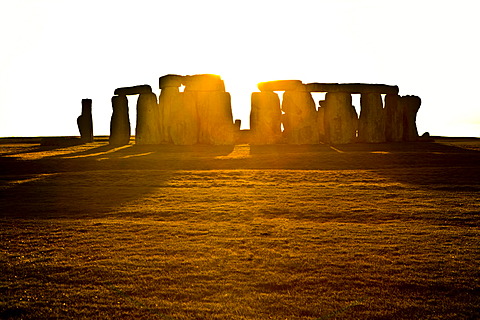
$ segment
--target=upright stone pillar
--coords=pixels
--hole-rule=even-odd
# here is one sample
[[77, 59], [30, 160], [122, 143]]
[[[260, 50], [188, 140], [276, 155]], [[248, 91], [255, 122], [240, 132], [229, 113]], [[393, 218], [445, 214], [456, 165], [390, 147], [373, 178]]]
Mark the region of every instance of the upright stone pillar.
[[91, 114], [92, 108], [92, 99], [82, 99], [82, 111], [81, 115], [77, 119], [77, 123], [81, 137], [81, 141], [85, 143], [88, 142], [93, 142], [93, 127], [92, 112]]
[[176, 115], [174, 114], [174, 110], [182, 107], [179, 103], [180, 99], [179, 97], [180, 93], [178, 87], [165, 87], [161, 89], [159, 100], [159, 113], [161, 114], [159, 117], [159, 122], [161, 139], [163, 143], [173, 143], [170, 131], [170, 127], [174, 125], [176, 120]]
[[319, 142], [316, 107], [310, 92], [298, 90], [300, 91], [285, 91], [283, 97], [282, 106], [282, 110], [285, 114], [284, 131], [285, 141], [290, 144], [318, 144]]
[[327, 142], [326, 138], [325, 125], [325, 112], [326, 100], [320, 100], [319, 103], [319, 107], [317, 111], [317, 126], [319, 137], [319, 141], [322, 142]]
[[416, 125], [416, 116], [421, 104], [421, 100], [419, 96], [414, 96], [408, 95], [410, 96], [402, 96], [400, 99], [400, 103], [402, 107], [404, 113], [403, 122], [403, 141], [414, 141], [418, 140], [418, 133]]
[[169, 127], [172, 120], [171, 116], [171, 112], [175, 109], [174, 104], [178, 103], [179, 97], [179, 88], [182, 84], [183, 76], [170, 74], [159, 78], [159, 87], [161, 90], [158, 101], [158, 127], [161, 143], [171, 143], [173, 142], [170, 135], [168, 127]]
[[352, 105], [352, 98], [350, 93], [346, 92], [330, 92], [326, 94], [326, 99], [324, 115], [325, 138], [328, 143], [333, 144], [343, 144], [352, 143], [356, 141], [357, 122], [358, 123], [356, 111]]
[[158, 125], [158, 119], [159, 115], [158, 108], [157, 99], [155, 94], [151, 92], [147, 93], [141, 93], [138, 98], [137, 103], [137, 117], [135, 135], [135, 140], [136, 144], [157, 144], [161, 143], [161, 139], [159, 130]]
[[264, 144], [275, 144], [280, 142], [282, 133], [281, 130], [281, 116], [280, 101], [278, 96], [275, 92], [269, 91], [265, 91], [263, 92], [253, 92], [251, 96], [250, 130], [251, 136], [251, 144], [263, 145]]
[[166, 108], [168, 115], [165, 120], [169, 121], [167, 128], [169, 129], [167, 131], [172, 143], [176, 145], [192, 145], [198, 143], [198, 124], [197, 107], [196, 94], [193, 92], [179, 92], [171, 103], [171, 108]]
[[185, 86], [185, 93], [193, 94], [196, 98], [196, 107], [198, 118], [198, 142], [203, 144], [222, 145], [234, 144], [235, 140], [235, 129], [231, 107], [231, 98], [229, 93], [225, 92], [225, 86], [223, 81], [218, 75], [208, 74], [199, 74], [201, 75], [186, 76], [182, 79]]
[[369, 142], [376, 143], [385, 142], [385, 119], [381, 94], [379, 93], [361, 93], [361, 110], [359, 119], [358, 140], [361, 142]]
[[111, 100], [113, 109], [110, 126], [110, 132], [109, 143], [114, 146], [121, 146], [129, 143], [130, 139], [131, 131], [128, 108], [128, 101], [125, 95], [119, 96], [113, 96]]
[[235, 129], [233, 121], [233, 116], [231, 108], [231, 98], [229, 93], [218, 91], [196, 91], [197, 103], [197, 108], [199, 123], [199, 143], [217, 145], [232, 145], [235, 141]]
[[403, 109], [399, 101], [400, 97], [396, 94], [387, 94], [385, 97], [385, 106], [384, 110], [385, 114], [385, 137], [386, 141], [391, 142], [399, 142], [403, 140], [403, 119], [404, 115]]

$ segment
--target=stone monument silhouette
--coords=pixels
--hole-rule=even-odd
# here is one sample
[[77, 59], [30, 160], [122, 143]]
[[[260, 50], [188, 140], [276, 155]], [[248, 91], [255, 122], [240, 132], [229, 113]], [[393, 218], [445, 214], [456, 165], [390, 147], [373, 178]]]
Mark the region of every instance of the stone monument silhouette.
[[88, 142], [93, 142], [93, 131], [92, 108], [92, 99], [82, 99], [82, 111], [81, 115], [77, 119], [77, 123], [81, 137], [81, 141], [85, 143]]
[[[418, 140], [416, 116], [422, 102], [418, 96], [400, 96], [398, 86], [379, 84], [353, 83], [303, 83], [299, 80], [278, 80], [258, 83], [259, 92], [251, 93], [250, 129], [249, 144], [312, 144], [325, 143], [332, 144], [397, 142]], [[127, 95], [138, 95], [135, 134], [135, 144], [164, 144], [187, 145], [199, 144], [218, 145], [233, 145], [240, 136], [240, 122], [233, 121], [230, 94], [225, 91], [225, 85], [220, 76], [212, 74], [183, 75], [169, 74], [159, 78], [159, 101], [149, 85], [116, 88], [112, 101], [113, 112], [111, 120], [110, 145], [127, 145], [130, 140], [130, 127]], [[85, 104], [78, 122], [82, 137], [86, 141], [93, 138], [91, 127], [91, 100], [85, 99]], [[358, 115], [352, 103], [352, 94], [360, 94], [360, 114]], [[325, 93], [325, 100], [319, 101], [318, 110], [312, 96], [313, 92]], [[277, 91], [284, 91], [281, 103]]]

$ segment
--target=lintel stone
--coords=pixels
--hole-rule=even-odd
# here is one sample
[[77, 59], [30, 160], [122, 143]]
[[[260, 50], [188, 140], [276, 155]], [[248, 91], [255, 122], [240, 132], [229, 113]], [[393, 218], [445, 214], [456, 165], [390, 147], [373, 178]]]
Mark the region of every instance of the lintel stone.
[[159, 78], [159, 88], [162, 89], [168, 87], [179, 87], [182, 85], [183, 77], [184, 76], [172, 74], [168, 74]]
[[141, 94], [152, 93], [152, 89], [150, 85], [136, 85], [138, 86], [127, 87], [123, 87], [115, 89], [114, 94], [119, 96], [128, 95], [134, 95]]
[[304, 85], [303, 85], [302, 81], [298, 80], [275, 80], [277, 81], [260, 82], [257, 86], [260, 91], [305, 91]]
[[354, 94], [370, 93], [391, 94], [398, 94], [398, 86], [394, 86], [382, 84], [374, 84], [352, 83], [310, 83], [306, 85], [306, 90], [310, 92], [344, 92]]

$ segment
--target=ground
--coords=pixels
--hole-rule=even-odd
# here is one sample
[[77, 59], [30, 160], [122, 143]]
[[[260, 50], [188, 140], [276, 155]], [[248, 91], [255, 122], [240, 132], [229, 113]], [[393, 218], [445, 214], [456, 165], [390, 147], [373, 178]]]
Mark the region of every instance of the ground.
[[297, 146], [140, 146], [132, 144], [116, 148], [109, 147], [106, 138], [97, 137], [93, 143], [76, 145], [74, 139], [37, 139], [0, 139], [0, 266], [0, 318], [43, 319], [70, 318], [177, 319], [480, 319], [479, 240], [480, 140], [437, 138], [433, 141], [412, 143]]

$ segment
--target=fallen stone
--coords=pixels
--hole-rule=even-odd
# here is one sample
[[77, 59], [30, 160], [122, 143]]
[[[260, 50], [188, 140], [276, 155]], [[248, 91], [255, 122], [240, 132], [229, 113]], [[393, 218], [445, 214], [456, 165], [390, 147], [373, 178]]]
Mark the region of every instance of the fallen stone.
[[281, 116], [280, 101], [278, 95], [273, 92], [253, 92], [251, 96], [250, 130], [251, 144], [257, 145], [274, 144], [279, 143], [282, 137], [281, 126]]
[[110, 131], [109, 144], [116, 146], [120, 146], [128, 144], [130, 140], [131, 130], [129, 118], [128, 101], [126, 96], [113, 96], [111, 100], [113, 109], [110, 126]]
[[257, 86], [260, 91], [304, 91], [305, 89], [304, 85], [303, 85], [302, 81], [298, 80], [275, 80], [277, 81], [260, 82]]
[[150, 85], [137, 85], [139, 86], [125, 87], [115, 89], [114, 94], [119, 96], [126, 95], [132, 95], [141, 94], [152, 93], [152, 90]]
[[82, 99], [82, 111], [81, 115], [77, 119], [77, 123], [81, 137], [81, 141], [85, 143], [88, 142], [93, 142], [93, 127], [92, 112], [91, 114], [92, 108], [92, 99]]
[[393, 86], [381, 84], [372, 84], [350, 83], [310, 83], [305, 85], [306, 91], [313, 92], [344, 92], [352, 94], [372, 93], [389, 94], [398, 94], [398, 86]]

